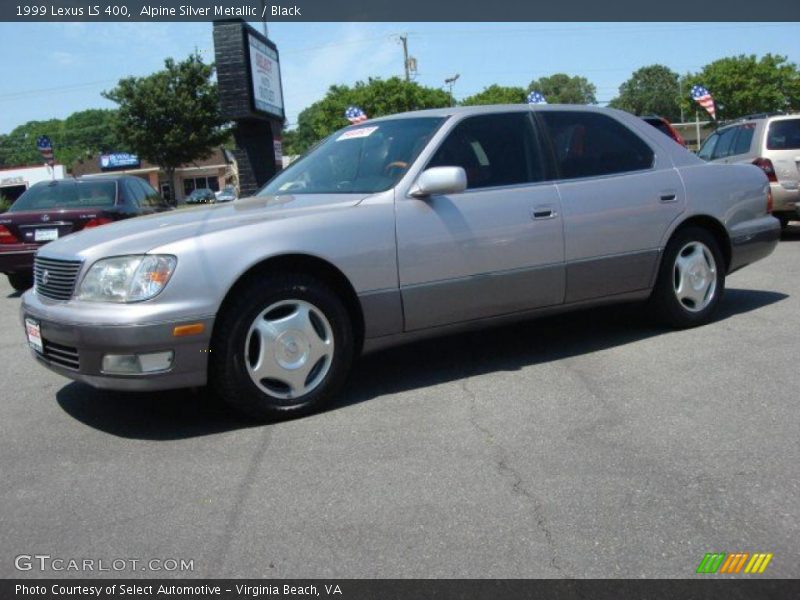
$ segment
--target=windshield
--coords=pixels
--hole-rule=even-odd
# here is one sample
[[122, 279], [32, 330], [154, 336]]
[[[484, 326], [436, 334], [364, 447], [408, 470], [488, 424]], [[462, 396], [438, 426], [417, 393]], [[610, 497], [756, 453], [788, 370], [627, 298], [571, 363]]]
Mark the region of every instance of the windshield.
[[116, 182], [107, 180], [87, 182], [63, 181], [38, 184], [31, 187], [17, 199], [8, 212], [55, 209], [109, 208], [115, 206], [116, 192]]
[[294, 163], [275, 177], [259, 191], [258, 195], [321, 193], [374, 193], [388, 190], [400, 179], [429, 141], [444, 119], [431, 117], [421, 117], [365, 123], [338, 131], [325, 140], [305, 157]]

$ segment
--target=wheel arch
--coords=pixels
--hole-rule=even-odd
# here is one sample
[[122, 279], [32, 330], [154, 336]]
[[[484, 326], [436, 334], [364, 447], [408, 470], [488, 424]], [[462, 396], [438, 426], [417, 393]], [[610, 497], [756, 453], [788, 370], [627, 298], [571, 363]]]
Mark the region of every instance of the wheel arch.
[[236, 296], [237, 292], [243, 288], [250, 282], [267, 274], [279, 272], [288, 273], [300, 273], [314, 277], [330, 287], [342, 300], [350, 317], [353, 328], [355, 350], [357, 356], [363, 344], [365, 327], [363, 313], [360, 302], [354, 288], [345, 274], [337, 267], [327, 260], [314, 255], [301, 253], [291, 253], [269, 257], [253, 265], [239, 276], [228, 290], [218, 310], [218, 314], [222, 313]]
[[719, 245], [720, 251], [722, 252], [725, 263], [725, 273], [729, 272], [732, 256], [732, 248], [730, 236], [724, 224], [716, 218], [705, 214], [697, 214], [689, 217], [679, 223], [671, 232], [664, 247], [673, 239], [678, 232], [688, 227], [694, 226], [702, 228], [708, 231], [713, 235]]

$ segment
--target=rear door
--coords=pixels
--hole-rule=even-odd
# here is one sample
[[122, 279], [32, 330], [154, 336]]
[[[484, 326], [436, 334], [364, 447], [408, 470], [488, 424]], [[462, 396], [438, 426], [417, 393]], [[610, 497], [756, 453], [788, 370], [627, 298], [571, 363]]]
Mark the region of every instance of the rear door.
[[684, 209], [686, 200], [682, 182], [665, 151], [657, 152], [657, 148], [612, 116], [592, 111], [543, 110], [537, 111], [550, 140], [559, 175], [558, 188], [562, 204], [565, 236], [566, 282], [566, 303], [642, 290], [650, 287], [660, 253], [659, 245], [669, 225]]
[[792, 118], [778, 118], [771, 120], [767, 128], [762, 156], [772, 161], [778, 182], [785, 190], [797, 190], [800, 179], [800, 118], [794, 117]]
[[426, 166], [460, 166], [467, 172], [468, 188], [463, 193], [433, 196], [423, 199], [405, 197], [396, 199], [399, 274], [406, 330], [414, 330], [515, 312], [562, 303], [564, 292], [564, 252], [561, 208], [555, 184], [547, 179], [542, 147], [537, 137], [530, 110], [468, 116], [453, 127]]

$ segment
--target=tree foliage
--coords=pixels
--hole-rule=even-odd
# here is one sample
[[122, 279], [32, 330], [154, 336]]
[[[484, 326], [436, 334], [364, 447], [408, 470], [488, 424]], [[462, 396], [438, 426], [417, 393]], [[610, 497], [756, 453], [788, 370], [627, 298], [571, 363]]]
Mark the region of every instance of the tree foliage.
[[6, 135], [0, 135], [0, 165], [42, 164], [41, 155], [36, 146], [38, 136], [47, 135], [53, 143], [55, 161], [70, 168], [77, 160], [93, 157], [99, 153], [114, 150], [118, 143], [112, 127], [115, 111], [98, 109], [90, 109], [74, 113], [65, 119], [52, 119], [44, 121], [30, 121], [19, 126]]
[[[724, 58], [714, 61], [704, 67], [700, 72], [687, 75], [684, 80], [683, 87], [684, 95], [682, 102], [685, 110], [694, 112], [698, 107], [689, 94], [692, 86], [698, 84], [705, 86], [715, 99], [718, 120], [734, 119], [751, 113], [800, 110], [800, 73], [796, 64], [789, 62], [785, 56], [767, 54], [759, 59], [754, 55], [742, 55]], [[701, 114], [706, 112], [700, 107]]]
[[558, 73], [531, 81], [526, 92], [537, 91], [543, 94], [547, 102], [551, 104], [596, 104], [596, 87], [584, 77], [572, 76], [562, 73]]
[[179, 63], [170, 58], [165, 59], [165, 69], [143, 77], [130, 77], [121, 79], [116, 87], [102, 94], [119, 105], [114, 129], [127, 150], [164, 169], [171, 177], [177, 167], [208, 156], [227, 138], [227, 132], [220, 114], [217, 85], [211, 80], [214, 70], [213, 66], [205, 64], [197, 52]]
[[620, 86], [619, 95], [610, 102], [609, 106], [627, 111], [637, 115], [658, 115], [666, 118], [671, 121], [677, 121], [680, 117], [680, 109], [679, 102], [680, 96], [679, 75], [664, 65], [655, 64], [643, 67], [634, 72], [631, 77]]
[[465, 106], [499, 104], [511, 104], [524, 103], [526, 99], [526, 93], [524, 88], [520, 87], [514, 87], [502, 86], [494, 84], [483, 89], [482, 91], [463, 99], [460, 104]]
[[437, 108], [449, 106], [452, 102], [451, 96], [443, 90], [422, 86], [414, 82], [408, 82], [397, 77], [387, 79], [371, 78], [366, 82], [357, 82], [354, 86], [336, 85], [330, 87], [325, 97], [302, 111], [299, 115], [296, 129], [284, 133], [284, 153], [288, 155], [303, 153], [315, 143], [348, 124], [344, 114], [348, 106], [354, 105], [359, 107], [371, 118], [401, 112], [429, 108]]

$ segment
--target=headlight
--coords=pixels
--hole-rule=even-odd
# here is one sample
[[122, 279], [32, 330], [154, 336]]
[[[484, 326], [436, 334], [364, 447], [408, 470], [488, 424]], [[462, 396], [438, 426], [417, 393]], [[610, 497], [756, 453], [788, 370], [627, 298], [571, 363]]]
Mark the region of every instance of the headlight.
[[81, 282], [77, 297], [81, 300], [115, 302], [121, 303], [142, 301], [152, 298], [162, 291], [171, 277], [177, 262], [176, 257], [168, 255], [134, 255], [102, 259], [94, 263]]

